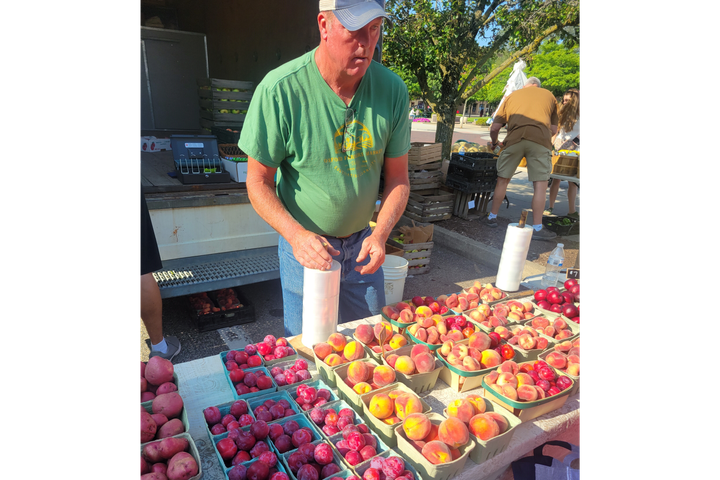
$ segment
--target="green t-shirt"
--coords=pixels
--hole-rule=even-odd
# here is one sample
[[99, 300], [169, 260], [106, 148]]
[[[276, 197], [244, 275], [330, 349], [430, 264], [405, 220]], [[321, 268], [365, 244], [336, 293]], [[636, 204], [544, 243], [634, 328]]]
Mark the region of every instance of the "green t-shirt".
[[[364, 229], [371, 219], [378, 196], [379, 184], [384, 159], [403, 156], [410, 150], [409, 100], [407, 87], [398, 75], [373, 60], [348, 107], [333, 91], [322, 77], [315, 62], [314, 50], [270, 72], [256, 88], [246, 116], [238, 145], [246, 154], [268, 167], [278, 168], [276, 191], [285, 208], [304, 228], [321, 235], [346, 236]], [[342, 152], [343, 139], [347, 151]], [[346, 115], [348, 125], [345, 133]]]

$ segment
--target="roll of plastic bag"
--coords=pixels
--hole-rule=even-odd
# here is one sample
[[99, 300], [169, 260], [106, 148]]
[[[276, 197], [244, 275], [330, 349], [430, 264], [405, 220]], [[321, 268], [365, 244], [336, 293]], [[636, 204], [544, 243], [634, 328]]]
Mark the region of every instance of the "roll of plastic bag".
[[318, 270], [304, 267], [302, 331], [302, 343], [307, 347], [311, 348], [314, 344], [326, 341], [329, 335], [337, 331], [339, 299], [341, 269], [339, 263], [333, 259], [330, 270]]
[[495, 284], [498, 289], [511, 292], [518, 290], [521, 282], [524, 268], [532, 236], [533, 228], [526, 224], [524, 228], [519, 228], [517, 223], [512, 223], [508, 225]]

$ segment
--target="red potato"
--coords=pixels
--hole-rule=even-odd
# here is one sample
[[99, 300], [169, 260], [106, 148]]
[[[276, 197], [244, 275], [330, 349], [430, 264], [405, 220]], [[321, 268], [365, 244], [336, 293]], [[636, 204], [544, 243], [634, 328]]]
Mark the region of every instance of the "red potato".
[[151, 471], [151, 464], [141, 456], [141, 475], [152, 472]]
[[193, 456], [186, 452], [180, 452], [173, 456], [168, 463], [167, 476], [168, 480], [188, 480], [193, 476], [198, 474], [199, 470], [197, 462]]
[[151, 472], [158, 472], [164, 474], [162, 475], [167, 475], [167, 464], [163, 462], [159, 462], [154, 464], [151, 466]]
[[169, 480], [167, 476], [165, 474], [158, 472], [152, 472], [141, 476], [141, 480]]
[[168, 480], [167, 476], [163, 473], [157, 472], [150, 472], [138, 478], [138, 480]]
[[178, 391], [178, 389], [176, 385], [172, 382], [166, 382], [157, 387], [156, 395]]
[[141, 377], [141, 393], [146, 392], [148, 384], [146, 379], [143, 377]]
[[185, 432], [185, 428], [181, 420], [177, 418], [169, 420], [163, 425], [159, 428], [156, 434], [156, 438], [160, 439], [174, 436]]
[[[183, 401], [178, 392], [172, 392], [158, 395], [152, 402], [152, 409], [153, 413], [162, 413], [169, 419], [180, 417], [183, 407]], [[157, 356], [152, 358], [158, 358]]]
[[[188, 449], [189, 443], [186, 438], [171, 437], [163, 439], [159, 442], [160, 444], [159, 448], [161, 452], [161, 458], [164, 460], [171, 460], [175, 455]], [[170, 463], [168, 463], [168, 469], [170, 469]]]
[[148, 463], [152, 464], [164, 461], [162, 457], [162, 452], [160, 448], [160, 441], [146, 444], [142, 450], [141, 455]]
[[159, 386], [164, 383], [173, 381], [174, 368], [171, 362], [161, 357], [158, 356], [150, 358], [145, 369], [145, 377], [150, 384]]
[[141, 378], [144, 378], [145, 375], [146, 363], [141, 361]]
[[168, 418], [163, 414], [159, 413], [157, 414], [153, 414], [151, 415], [154, 420], [155, 420], [158, 430], [166, 423], [168, 422]]
[[147, 391], [141, 393], [141, 403], [148, 401], [154, 400], [156, 396], [153, 392]]
[[145, 443], [150, 441], [154, 439], [157, 431], [157, 425], [154, 419], [148, 412], [144, 411], [145, 412], [141, 412], [141, 443]]

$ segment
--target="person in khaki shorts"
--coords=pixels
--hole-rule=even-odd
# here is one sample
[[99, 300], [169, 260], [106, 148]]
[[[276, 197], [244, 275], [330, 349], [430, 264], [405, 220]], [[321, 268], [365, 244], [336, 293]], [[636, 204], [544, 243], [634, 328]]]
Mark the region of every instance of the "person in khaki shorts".
[[493, 196], [491, 211], [482, 221], [490, 227], [497, 227], [497, 216], [508, 185], [523, 157], [527, 160], [528, 179], [533, 182], [534, 193], [532, 201], [533, 223], [533, 238], [549, 240], [556, 237], [555, 233], [543, 228], [542, 219], [548, 182], [552, 166], [551, 160], [552, 150], [551, 138], [557, 131], [558, 119], [557, 104], [555, 98], [549, 90], [541, 88], [541, 82], [535, 77], [530, 77], [522, 89], [515, 91], [507, 97], [494, 117], [490, 132], [493, 149], [499, 145], [498, 134], [503, 125], [507, 125], [507, 134], [503, 142], [504, 149], [500, 154], [497, 165], [498, 177]]

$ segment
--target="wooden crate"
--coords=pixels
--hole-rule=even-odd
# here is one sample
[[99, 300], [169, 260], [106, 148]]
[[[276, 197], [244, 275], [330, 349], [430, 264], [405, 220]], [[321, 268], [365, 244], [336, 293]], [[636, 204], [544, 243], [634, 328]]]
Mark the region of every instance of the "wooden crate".
[[[423, 274], [428, 272], [430, 268], [429, 263], [433, 246], [433, 242], [429, 242], [410, 244], [399, 243], [392, 239], [400, 235], [400, 230], [393, 230], [385, 244], [404, 250], [402, 257], [408, 260], [408, 274], [411, 275]], [[412, 250], [418, 250], [415, 252]]]
[[451, 218], [454, 201], [454, 191], [445, 188], [432, 189], [430, 194], [418, 194], [410, 191], [410, 193], [406, 209], [404, 214], [413, 220], [426, 223], [430, 222], [443, 220]]
[[579, 178], [579, 156], [552, 155], [552, 174], [574, 177]]
[[411, 192], [417, 190], [424, 190], [437, 188], [441, 186], [442, 182], [442, 172], [439, 170], [430, 171], [408, 172], [410, 187]]
[[428, 171], [434, 171], [442, 169], [442, 161], [438, 161], [440, 160], [434, 162], [420, 165], [414, 165], [408, 164], [408, 172], [413, 173], [422, 172], [423, 170]]
[[441, 161], [442, 149], [442, 143], [427, 144], [429, 143], [411, 142], [411, 148], [408, 154], [408, 165], [421, 165], [438, 161]]

